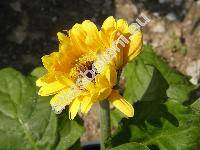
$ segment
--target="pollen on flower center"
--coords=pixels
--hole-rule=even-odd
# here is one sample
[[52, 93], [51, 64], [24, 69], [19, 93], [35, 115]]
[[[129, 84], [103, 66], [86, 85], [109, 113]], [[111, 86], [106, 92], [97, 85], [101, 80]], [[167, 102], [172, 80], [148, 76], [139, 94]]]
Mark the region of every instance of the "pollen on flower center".
[[92, 65], [96, 58], [96, 56], [95, 52], [91, 51], [87, 53], [88, 54], [83, 55], [76, 60], [74, 66], [70, 71], [70, 77], [74, 80], [75, 80], [80, 77], [81, 77], [80, 71], [85, 72], [86, 70], [90, 70], [92, 67]]

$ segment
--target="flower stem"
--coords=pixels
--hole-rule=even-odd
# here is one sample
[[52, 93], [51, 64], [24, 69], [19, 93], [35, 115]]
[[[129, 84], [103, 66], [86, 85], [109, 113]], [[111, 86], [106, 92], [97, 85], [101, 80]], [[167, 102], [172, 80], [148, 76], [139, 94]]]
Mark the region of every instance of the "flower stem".
[[100, 120], [101, 136], [101, 150], [105, 150], [105, 143], [106, 139], [108, 139], [110, 137], [111, 133], [110, 116], [110, 112], [109, 101], [105, 100], [101, 101], [100, 102]]

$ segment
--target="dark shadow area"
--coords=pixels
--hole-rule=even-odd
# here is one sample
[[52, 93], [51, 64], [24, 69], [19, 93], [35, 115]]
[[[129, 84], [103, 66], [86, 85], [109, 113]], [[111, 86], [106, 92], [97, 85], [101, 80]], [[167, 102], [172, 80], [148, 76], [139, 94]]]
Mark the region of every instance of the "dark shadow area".
[[186, 105], [189, 105], [193, 103], [199, 98], [200, 98], [200, 85], [198, 88], [194, 90], [190, 93], [189, 100], [186, 101], [182, 104]]
[[153, 13], [157, 13], [162, 16], [171, 15], [176, 15], [174, 16], [178, 18], [177, 19], [182, 21], [183, 20], [185, 16], [187, 11], [185, 7], [185, 0], [133, 0], [133, 1], [139, 9], [145, 9]]
[[4, 0], [0, 2], [0, 18], [1, 22], [0, 27], [0, 46], [1, 44], [0, 51], [0, 68], [7, 67], [13, 67], [25, 73], [30, 72], [34, 67], [38, 66], [41, 62], [40, 58], [44, 55], [49, 53], [54, 50], [58, 47], [57, 42], [57, 35], [56, 35], [58, 31], [67, 30], [71, 28], [74, 23], [80, 23], [85, 20], [89, 19], [100, 25], [104, 19], [111, 15], [114, 15], [115, 10], [114, 5], [112, 0], [64, 0], [37, 0], [33, 1], [25, 0]]
[[152, 150], [159, 150], [159, 147], [155, 145], [149, 145], [148, 148]]
[[96, 143], [87, 143], [82, 146], [82, 150], [100, 150], [100, 144]]

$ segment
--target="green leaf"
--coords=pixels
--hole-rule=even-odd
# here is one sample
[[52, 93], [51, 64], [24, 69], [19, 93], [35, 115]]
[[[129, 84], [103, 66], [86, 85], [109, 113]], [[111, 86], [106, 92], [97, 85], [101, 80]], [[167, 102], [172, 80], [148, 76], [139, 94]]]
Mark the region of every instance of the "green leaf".
[[[200, 146], [200, 136], [198, 132], [200, 131], [200, 117], [199, 97], [199, 85], [193, 85], [189, 82], [189, 78], [172, 69], [159, 57], [154, 53], [150, 47], [146, 46], [142, 54], [136, 58], [133, 62], [129, 63], [126, 68], [124, 74], [126, 78], [126, 87], [124, 92], [124, 96], [129, 102], [133, 104], [135, 111], [135, 117], [127, 119], [111, 114], [115, 124], [121, 120], [118, 128], [112, 137], [107, 143], [107, 148], [115, 147], [125, 143], [134, 142], [141, 143], [153, 150], [157, 149], [164, 150], [179, 150], [177, 149], [186, 150], [197, 150]], [[114, 113], [116, 113], [115, 109]]]
[[146, 137], [145, 136], [144, 143], [147, 145], [156, 145], [161, 149], [167, 149], [174, 150], [181, 149], [185, 150], [188, 149], [192, 149], [197, 150], [200, 145], [200, 136], [198, 132], [200, 129], [200, 114], [196, 112], [192, 109], [189, 107], [184, 106], [177, 102], [171, 100], [166, 103], [166, 105], [170, 113], [173, 114], [178, 121], [178, 127], [175, 126], [168, 121], [167, 120], [163, 120], [163, 124], [162, 128], [156, 128], [150, 125], [148, 125], [146, 131], [148, 131], [144, 134], [148, 135], [148, 134], [152, 136]]
[[131, 103], [136, 102], [141, 99], [143, 95], [147, 89], [150, 83], [153, 76], [154, 67], [147, 65], [144, 64], [143, 60], [139, 59], [136, 59], [136, 60], [128, 64], [126, 68], [124, 73], [126, 78], [126, 86], [124, 93], [124, 97], [131, 102]]
[[144, 145], [140, 143], [132, 142], [125, 144], [115, 147], [109, 150], [149, 150], [149, 148]]
[[[151, 47], [147, 45], [145, 45], [141, 54], [134, 60], [128, 64], [127, 65], [124, 70], [125, 81], [125, 90], [123, 96], [132, 104], [142, 99], [142, 97], [148, 88], [150, 88], [154, 89], [154, 85], [150, 85], [153, 87], [149, 87], [149, 85], [152, 79], [153, 75], [154, 68], [157, 69], [166, 81], [168, 83], [169, 87], [167, 90], [167, 96], [172, 99], [176, 100], [182, 103], [186, 103], [190, 104], [195, 101], [198, 97], [199, 96], [194, 96], [195, 94], [191, 93], [195, 90], [199, 90], [200, 85], [194, 85], [189, 82], [189, 78], [188, 77], [183, 75], [175, 70], [169, 67], [169, 65], [160, 57], [156, 55]], [[116, 110], [114, 110], [111, 115], [111, 119], [113, 126], [117, 127], [118, 126], [118, 122], [125, 116]], [[156, 79], [154, 84], [161, 84], [160, 81], [156, 81], [158, 79]], [[157, 94], [160, 92], [156, 92], [153, 94]], [[156, 98], [159, 99], [159, 97]]]
[[200, 136], [199, 132], [200, 128], [200, 113], [191, 107], [184, 106], [176, 101], [171, 100], [164, 103], [168, 111], [168, 116], [164, 115], [161, 119], [162, 126], [156, 126], [147, 120], [144, 120], [143, 123], [138, 123], [138, 120], [134, 119], [128, 120], [123, 120], [123, 125], [113, 137], [109, 144], [113, 147], [128, 142], [139, 142], [147, 146], [151, 149], [157, 149], [164, 150], [168, 149], [173, 150], [181, 149], [182, 150], [186, 150], [190, 149], [197, 150], [200, 145]]
[[43, 67], [38, 67], [34, 69], [31, 73], [31, 75], [38, 78], [41, 77], [47, 73], [47, 70]]
[[[163, 78], [162, 74], [155, 68], [149, 65], [145, 65], [143, 61], [140, 59], [136, 59], [136, 60], [127, 65], [125, 72], [126, 82], [126, 88], [124, 92], [124, 96], [126, 100], [127, 100], [132, 104], [139, 101], [142, 103], [139, 109], [141, 109], [150, 110], [145, 112], [147, 114], [138, 114], [137, 110], [135, 110], [135, 116], [144, 115], [148, 115], [154, 113], [158, 113], [157, 110], [159, 107], [163, 107], [162, 103], [167, 100], [166, 90], [168, 89], [168, 85], [167, 81]], [[111, 114], [112, 123], [115, 127], [117, 126], [119, 121], [123, 118], [123, 115], [116, 110], [114, 110]], [[151, 110], [155, 107], [154, 111]]]
[[188, 77], [180, 73], [174, 69], [169, 66], [164, 59], [163, 60], [160, 56], [156, 55], [151, 46], [147, 45], [144, 45], [143, 50], [141, 54], [137, 59], [141, 59], [144, 63], [146, 65], [151, 65], [157, 68], [161, 73], [170, 85], [173, 84], [182, 84], [191, 85], [191, 84], [188, 79], [189, 79]]
[[190, 83], [189, 81], [189, 77], [182, 74], [169, 66], [164, 59], [163, 59], [159, 56], [156, 55], [151, 46], [147, 45], [145, 45], [143, 49], [143, 53], [136, 59], [141, 59], [145, 65], [149, 65], [153, 66], [160, 71], [164, 78], [165, 78], [169, 85], [169, 88], [167, 92], [168, 97], [176, 100], [182, 103], [186, 102], [187, 101], [194, 101], [197, 99], [191, 99], [191, 92], [199, 87], [199, 85], [196, 86]]
[[198, 87], [198, 85], [194, 86], [196, 85], [192, 85], [178, 84], [172, 84], [167, 91], [167, 94], [169, 98], [176, 100], [182, 103], [183, 103], [190, 100], [191, 96], [191, 92], [197, 89]]
[[82, 120], [81, 120], [78, 118], [77, 118], [73, 121], [69, 120], [68, 117], [68, 113], [65, 112], [60, 115], [59, 116], [59, 120], [58, 125], [59, 123], [58, 129], [60, 136], [60, 140], [56, 148], [56, 150], [70, 149], [73, 145], [71, 144], [77, 144], [75, 143], [78, 139], [79, 141], [80, 136], [82, 135], [84, 131], [82, 126], [83, 126]]
[[[8, 68], [0, 70], [0, 128], [0, 149], [6, 150], [9, 149], [29, 149], [42, 150], [59, 149], [59, 147], [64, 147], [61, 149], [66, 149], [74, 144], [80, 137], [84, 130], [81, 123], [76, 121], [71, 121], [67, 118], [57, 118], [53, 111], [52, 112], [49, 103], [50, 97], [41, 97], [37, 95], [38, 90], [35, 85], [36, 78], [31, 76], [27, 77], [23, 76], [18, 72], [13, 69]], [[66, 145], [60, 146], [60, 141], [69, 141], [67, 147]], [[61, 127], [61, 120], [67, 127]], [[75, 131], [80, 131], [76, 134], [74, 134]], [[69, 130], [73, 132], [68, 133]], [[63, 133], [67, 133], [64, 136]]]
[[191, 106], [192, 109], [196, 111], [195, 112], [199, 113], [200, 115], [200, 98], [194, 102]]

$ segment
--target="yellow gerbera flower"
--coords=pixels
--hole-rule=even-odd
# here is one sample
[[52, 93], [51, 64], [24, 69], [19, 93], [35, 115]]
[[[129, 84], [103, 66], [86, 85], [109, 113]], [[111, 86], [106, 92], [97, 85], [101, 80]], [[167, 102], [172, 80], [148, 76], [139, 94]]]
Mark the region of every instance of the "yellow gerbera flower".
[[93, 104], [101, 100], [108, 99], [111, 103], [128, 117], [132, 117], [134, 114], [134, 110], [131, 104], [128, 103], [119, 93], [115, 87], [117, 80], [117, 72], [129, 61], [139, 54], [142, 46], [142, 34], [140, 30], [136, 30], [136, 32], [131, 35], [127, 22], [121, 19], [117, 21], [112, 17], [108, 17], [104, 22], [100, 30], [98, 30], [95, 24], [88, 20], [85, 21], [81, 24], [76, 24], [68, 31], [68, 35], [59, 32], [57, 35], [60, 43], [58, 52], [54, 52], [48, 55], [42, 57], [42, 61], [45, 68], [47, 69], [48, 73], [36, 81], [37, 86], [41, 87], [39, 91], [39, 95], [44, 96], [54, 95], [50, 102], [51, 106], [56, 112], [60, 112], [64, 109], [66, 105], [69, 105], [69, 115], [70, 119], [74, 119], [79, 109], [83, 113], [87, 113]]

